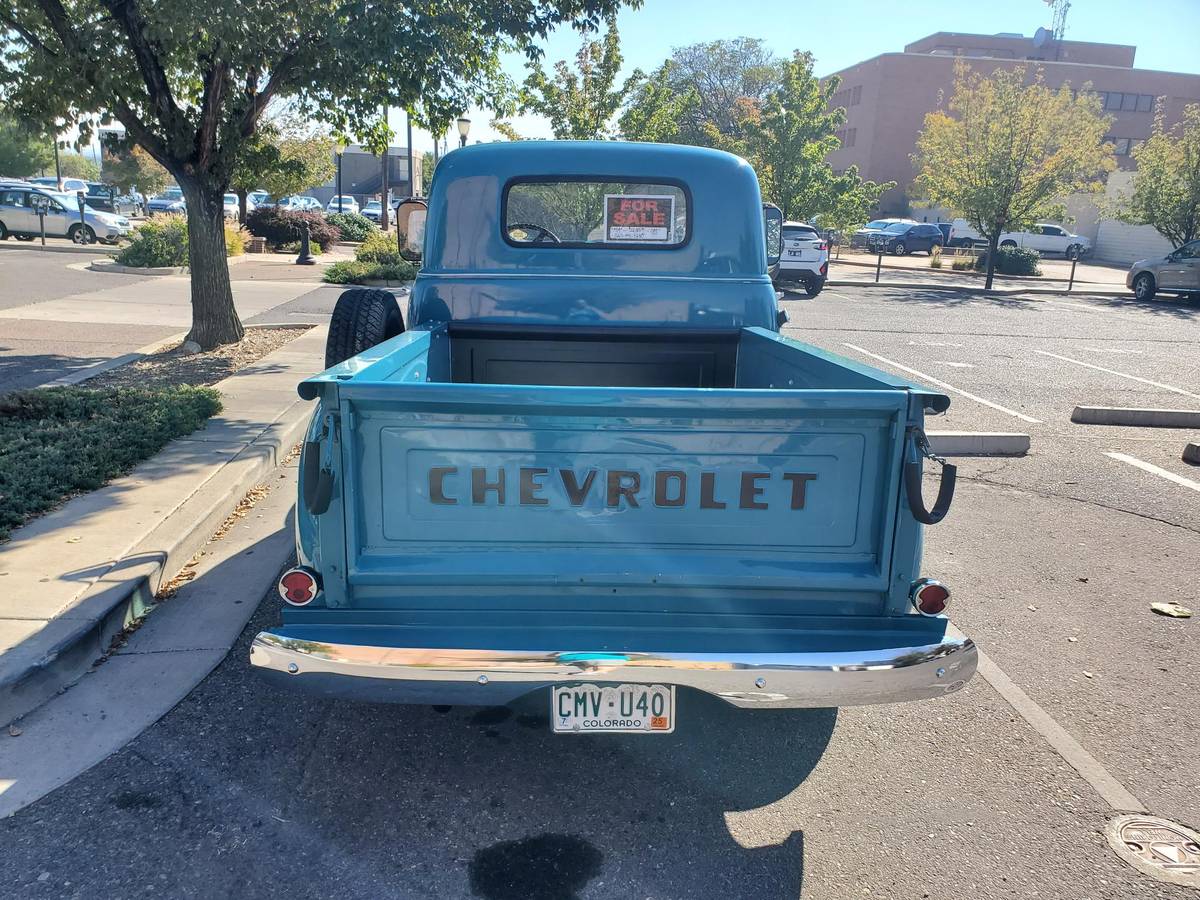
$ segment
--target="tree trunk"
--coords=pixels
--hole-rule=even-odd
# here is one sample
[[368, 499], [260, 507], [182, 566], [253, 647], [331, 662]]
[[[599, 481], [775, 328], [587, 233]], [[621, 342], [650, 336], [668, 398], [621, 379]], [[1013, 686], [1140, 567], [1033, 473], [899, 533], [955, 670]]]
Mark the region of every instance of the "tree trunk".
[[245, 333], [233, 303], [225, 245], [223, 191], [193, 178], [177, 178], [186, 200], [187, 211], [192, 313], [192, 326], [185, 340], [197, 342], [203, 350], [213, 349], [217, 345], [239, 342]]
[[239, 223], [243, 225], [246, 221], [248, 210], [248, 199], [247, 201], [248, 191], [239, 188], [236, 192], [239, 204]]
[[999, 235], [998, 233], [989, 237], [988, 244], [985, 286], [985, 290], [992, 290], [994, 275], [996, 260], [996, 256], [999, 240]]

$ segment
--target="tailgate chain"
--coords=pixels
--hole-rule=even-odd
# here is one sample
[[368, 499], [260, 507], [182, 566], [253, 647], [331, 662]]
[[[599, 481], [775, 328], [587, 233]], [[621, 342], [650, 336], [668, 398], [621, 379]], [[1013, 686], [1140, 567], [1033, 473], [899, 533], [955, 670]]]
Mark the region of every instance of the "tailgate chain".
[[944, 518], [950, 508], [955, 489], [957, 467], [934, 453], [923, 429], [918, 426], [910, 426], [907, 430], [907, 435], [912, 439], [919, 456], [937, 462], [941, 467], [941, 479], [937, 496], [932, 510], [926, 509], [922, 495], [921, 468], [920, 459], [913, 461], [906, 461], [904, 466], [905, 488], [910, 509], [917, 520], [923, 524], [930, 525], [936, 524]]

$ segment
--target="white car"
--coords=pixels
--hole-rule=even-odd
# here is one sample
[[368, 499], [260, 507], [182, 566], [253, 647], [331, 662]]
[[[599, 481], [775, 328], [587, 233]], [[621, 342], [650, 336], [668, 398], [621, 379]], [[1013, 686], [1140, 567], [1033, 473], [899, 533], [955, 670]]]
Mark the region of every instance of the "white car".
[[322, 206], [317, 199], [309, 196], [292, 195], [279, 200], [276, 206], [281, 209], [299, 211], [322, 211]]
[[[239, 220], [239, 201], [236, 193], [225, 193], [223, 197], [224, 213], [225, 220]], [[247, 211], [252, 208], [248, 202]]]
[[81, 223], [78, 194], [46, 190], [30, 185], [20, 186], [9, 182], [9, 186], [0, 187], [0, 241], [11, 235], [20, 240], [30, 241], [40, 235], [44, 221], [45, 235], [55, 237], [66, 237], [79, 244], [87, 244], [95, 242], [116, 243], [118, 239], [129, 235], [131, 228], [129, 220], [123, 216], [96, 210], [85, 204]]
[[811, 225], [797, 222], [785, 222], [782, 227], [782, 251], [778, 272], [775, 279], [777, 284], [788, 283], [801, 283], [808, 297], [816, 297], [824, 287], [828, 273], [828, 243]]
[[359, 213], [359, 204], [353, 196], [347, 195], [343, 195], [339, 198], [336, 194], [326, 205], [326, 213]]
[[[1086, 237], [1071, 233], [1062, 227], [1051, 223], [1038, 223], [1026, 231], [1001, 233], [999, 247], [1022, 247], [1036, 250], [1042, 255], [1057, 254], [1069, 259], [1082, 257], [1091, 253], [1092, 245]], [[955, 238], [951, 246], [968, 246], [986, 242], [985, 238], [964, 219], [954, 219], [953, 228]]]
[[1126, 284], [1134, 293], [1137, 300], [1146, 301], [1152, 299], [1158, 293], [1162, 292], [1200, 299], [1200, 239], [1183, 245], [1166, 256], [1136, 261], [1127, 272]]

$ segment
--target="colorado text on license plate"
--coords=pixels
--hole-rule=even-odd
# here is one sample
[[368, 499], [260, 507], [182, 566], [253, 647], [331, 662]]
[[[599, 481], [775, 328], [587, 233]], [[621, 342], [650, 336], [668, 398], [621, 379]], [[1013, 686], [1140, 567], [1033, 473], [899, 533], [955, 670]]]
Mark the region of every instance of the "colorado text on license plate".
[[565, 686], [555, 686], [552, 691], [552, 731], [565, 733], [608, 732], [642, 732], [669, 733], [674, 730], [674, 686], [633, 684], [605, 685], [582, 684]]

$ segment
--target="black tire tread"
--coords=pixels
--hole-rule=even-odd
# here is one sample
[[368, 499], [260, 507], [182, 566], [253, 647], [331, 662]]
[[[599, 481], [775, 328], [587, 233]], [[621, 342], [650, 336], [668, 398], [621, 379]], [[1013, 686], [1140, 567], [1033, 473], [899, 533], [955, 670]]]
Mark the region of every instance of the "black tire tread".
[[356, 288], [342, 292], [336, 304], [330, 323], [326, 346], [325, 367], [329, 368], [403, 332], [405, 328], [403, 317], [395, 297], [388, 291], [369, 288]]

